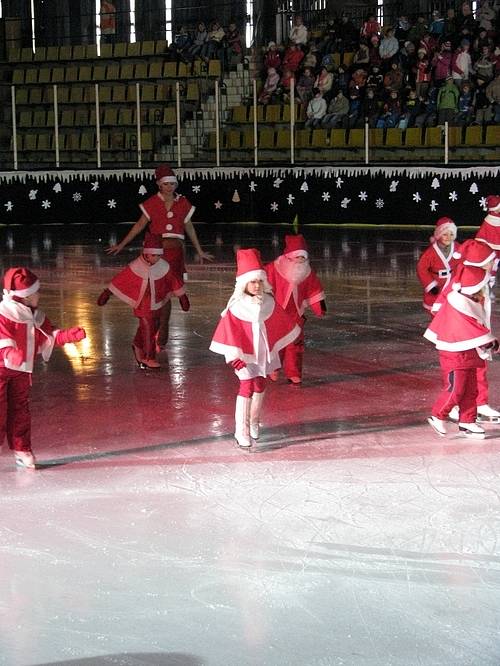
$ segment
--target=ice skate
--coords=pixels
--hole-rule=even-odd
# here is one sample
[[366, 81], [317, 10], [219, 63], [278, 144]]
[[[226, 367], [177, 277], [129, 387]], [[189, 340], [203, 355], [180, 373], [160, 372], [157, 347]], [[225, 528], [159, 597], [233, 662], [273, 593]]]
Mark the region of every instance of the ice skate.
[[18, 467], [30, 469], [36, 469], [36, 460], [32, 452], [28, 451], [15, 451], [15, 462]]
[[251, 439], [256, 440], [259, 438], [260, 432], [260, 421], [259, 421], [262, 405], [264, 398], [264, 391], [259, 393], [254, 393], [251, 399], [250, 414], [250, 427], [249, 425]]
[[143, 369], [145, 368], [144, 361], [140, 348], [133, 344], [132, 347], [134, 357], [139, 368]]
[[459, 420], [459, 409], [457, 405], [452, 408], [452, 409], [448, 415], [448, 419], [453, 422], [457, 423]]
[[252, 446], [252, 441], [250, 437], [250, 408], [251, 398], [238, 395], [236, 399], [235, 418], [235, 431], [234, 436], [238, 446], [247, 449]]
[[293, 376], [293, 377], [288, 378], [289, 383], [293, 384], [294, 385], [300, 385], [302, 382], [302, 378], [297, 376]]
[[444, 421], [434, 416], [431, 416], [426, 419], [428, 423], [438, 435], [444, 437], [447, 433]]
[[268, 376], [271, 381], [275, 382], [278, 380], [279, 376], [279, 372], [276, 370], [274, 371], [272, 371]]
[[143, 359], [143, 364], [145, 368], [152, 369], [157, 369], [161, 367], [161, 364], [155, 359]]
[[459, 423], [459, 430], [462, 435], [468, 438], [477, 439], [484, 439], [486, 435], [485, 430], [481, 426], [476, 423]]
[[495, 423], [500, 423], [500, 412], [494, 409], [487, 404], [477, 406], [477, 420], [479, 421]]

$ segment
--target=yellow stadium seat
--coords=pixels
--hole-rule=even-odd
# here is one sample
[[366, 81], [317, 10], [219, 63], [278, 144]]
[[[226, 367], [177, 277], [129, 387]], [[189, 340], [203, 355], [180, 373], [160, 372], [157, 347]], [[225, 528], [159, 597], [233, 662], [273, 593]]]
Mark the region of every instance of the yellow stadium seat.
[[28, 104], [28, 89], [26, 88], [16, 88], [15, 95], [16, 104]]
[[113, 44], [105, 44], [101, 43], [100, 46], [100, 57], [103, 59], [108, 59], [113, 57]]
[[10, 47], [7, 51], [7, 56], [8, 62], [19, 62], [21, 58], [21, 49], [17, 47]]
[[75, 112], [74, 122], [76, 126], [84, 127], [88, 126], [89, 118], [89, 110], [86, 108], [78, 108]]
[[220, 60], [210, 60], [208, 64], [208, 76], [211, 77], [221, 77], [222, 69]]
[[384, 145], [384, 130], [379, 128], [373, 128], [369, 130], [369, 145], [372, 147], [380, 147]]
[[121, 84], [117, 84], [112, 86], [112, 102], [126, 102], [126, 97], [127, 87]]
[[241, 148], [241, 132], [237, 130], [228, 130], [226, 137], [226, 147], [231, 150], [236, 150]]
[[48, 48], [47, 46], [46, 60], [49, 62], [54, 62], [59, 60], [59, 47], [57, 46], [49, 46]]
[[70, 109], [64, 109], [62, 112], [61, 116], [60, 125], [62, 127], [73, 126], [74, 124], [75, 111]]
[[478, 146], [482, 144], [482, 127], [479, 125], [475, 126], [467, 126], [465, 133], [465, 146]]
[[50, 83], [51, 79], [52, 72], [51, 68], [47, 67], [42, 67], [39, 69], [38, 82], [42, 84], [46, 84]]
[[78, 81], [82, 82], [86, 82], [94, 80], [93, 78], [92, 71], [92, 67], [89, 65], [81, 65], [78, 69]]
[[78, 80], [78, 67], [74, 66], [71, 66], [66, 68], [65, 73], [65, 81], [69, 83], [77, 82]]
[[166, 40], [157, 40], [155, 43], [155, 54], [157, 55], [161, 55], [165, 53], [168, 45]]
[[133, 109], [129, 108], [120, 108], [118, 115], [118, 124], [121, 128], [121, 126], [130, 126], [135, 124], [133, 116]]
[[42, 89], [40, 88], [30, 88], [29, 93], [29, 104], [32, 105], [38, 105], [42, 103]]
[[25, 75], [25, 83], [28, 84], [33, 84], [37, 83], [38, 79], [38, 71], [39, 70], [30, 68], [26, 70]]
[[115, 63], [114, 63], [107, 65], [106, 72], [106, 78], [108, 81], [112, 81], [119, 80], [120, 72], [120, 68], [119, 64]]
[[132, 43], [128, 43], [127, 46], [127, 56], [129, 57], [133, 57], [138, 58], [141, 54], [141, 43], [139, 42], [136, 42]]
[[305, 129], [300, 129], [296, 130], [295, 141], [295, 146], [297, 149], [310, 148], [311, 146], [311, 130], [307, 128]]
[[282, 109], [281, 105], [273, 105], [269, 104], [271, 105], [267, 105], [265, 112], [265, 121], [269, 123], [275, 123], [280, 122], [281, 116], [281, 109]]
[[347, 146], [350, 148], [357, 148], [364, 147], [365, 143], [365, 133], [364, 129], [359, 129], [355, 128], [349, 130]]
[[45, 62], [47, 59], [47, 51], [46, 47], [41, 46], [37, 46], [33, 57], [33, 60], [37, 62]]
[[146, 62], [142, 62], [135, 65], [134, 74], [135, 79], [137, 80], [146, 79], [148, 76], [148, 65]]
[[194, 81], [190, 81], [187, 86], [186, 97], [186, 101], [194, 102], [198, 102], [200, 98], [200, 92], [198, 82]]
[[23, 110], [19, 113], [18, 126], [21, 127], [31, 127], [33, 123], [33, 116], [32, 111], [27, 110]]
[[95, 102], [95, 85], [88, 85], [84, 87], [84, 103], [88, 104], [92, 103], [93, 105]]
[[116, 127], [118, 124], [118, 108], [114, 107], [106, 107], [104, 111], [103, 126], [109, 126]]
[[163, 74], [163, 78], [176, 78], [177, 74], [177, 63], [175, 62], [165, 62], [164, 65]]
[[95, 151], [95, 133], [91, 131], [84, 131], [81, 135], [81, 143], [80, 148], [82, 151], [91, 152]]
[[141, 144], [142, 150], [146, 150], [149, 151], [153, 150], [153, 137], [151, 132], [146, 130], [141, 132]]
[[328, 130], [316, 128], [312, 130], [311, 147], [316, 148], [321, 148], [321, 149], [329, 147], [329, 139]]
[[155, 49], [156, 45], [154, 41], [146, 40], [148, 41], [143, 41], [141, 44], [141, 55], [144, 56], [151, 56], [155, 54]]
[[82, 60], [86, 58], [86, 52], [85, 45], [74, 45], [73, 48], [73, 52], [72, 56], [73, 60]]
[[291, 145], [291, 134], [289, 129], [278, 129], [276, 137], [276, 147], [281, 150], [289, 150]]
[[72, 46], [64, 45], [59, 47], [59, 60], [68, 61], [72, 60]]
[[330, 129], [330, 146], [334, 148], [345, 148], [347, 144], [346, 143], [346, 134], [347, 134], [345, 129]]
[[93, 80], [96, 82], [102, 81], [106, 80], [106, 69], [105, 65], [99, 64], [98, 64], [94, 66], [93, 71]]
[[425, 130], [425, 145], [429, 147], [441, 147], [443, 144], [443, 136], [444, 132], [441, 127], [427, 127]]
[[[69, 92], [70, 88], [67, 86], [57, 86], [57, 96], [58, 102], [59, 102], [64, 104], [69, 102]], [[46, 89], [48, 91], [50, 96], [52, 96], [52, 90], [53, 89], [50, 88]]]
[[452, 147], [460, 146], [462, 143], [462, 126], [449, 126], [448, 131], [448, 138], [449, 146]]
[[20, 68], [16, 68], [13, 72], [12, 80], [12, 84], [17, 85], [22, 85], [24, 82], [25, 75], [25, 71], [24, 70]]
[[348, 67], [352, 64], [354, 56], [354, 52], [344, 52], [342, 60], [342, 64], [347, 67]]
[[53, 109], [49, 109], [47, 113], [46, 123], [46, 127], [51, 128], [55, 126], [54, 118], [55, 120], [55, 118]]
[[485, 145], [489, 147], [500, 147], [500, 125], [490, 125], [486, 127]]
[[72, 103], [82, 104], [83, 102], [83, 98], [84, 88], [81, 86], [71, 86], [70, 91], [69, 102]]
[[148, 77], [151, 78], [158, 79], [162, 77], [163, 66], [163, 62], [154, 62], [149, 65]]
[[248, 111], [249, 107], [242, 105], [232, 108], [232, 122], [241, 124], [248, 122]]
[[127, 55], [127, 43], [125, 42], [120, 42], [113, 45], [113, 56], [116, 58], [125, 58]]
[[86, 52], [85, 58], [89, 60], [92, 60], [97, 58], [97, 45], [95, 44], [90, 44], [85, 46], [85, 54]]
[[126, 62], [121, 64], [120, 69], [120, 79], [125, 80], [132, 80], [134, 77], [134, 64], [130, 62]]
[[166, 125], [175, 125], [176, 123], [176, 108], [173, 106], [169, 106], [171, 107], [166, 107], [163, 112], [163, 124]]
[[396, 148], [402, 147], [403, 143], [403, 130], [398, 128], [388, 128], [386, 132], [385, 147]]
[[24, 142], [23, 149], [26, 151], [36, 151], [37, 147], [37, 134], [33, 133], [29, 133], [24, 136]]
[[156, 85], [153, 83], [143, 83], [140, 87], [141, 101], [148, 102], [154, 102], [156, 98]]
[[31, 62], [33, 59], [33, 52], [31, 48], [22, 48], [21, 50], [20, 57], [20, 61], [23, 62]]
[[253, 129], [244, 129], [242, 133], [242, 148], [247, 149], [254, 149], [254, 133]]
[[136, 102], [136, 92], [137, 92], [135, 83], [133, 84], [128, 84], [127, 87], [127, 101], [130, 102]]
[[274, 129], [264, 128], [259, 131], [258, 140], [258, 145], [259, 149], [274, 149], [275, 145], [275, 134]]
[[404, 143], [405, 147], [422, 147], [422, 128], [418, 127], [414, 127], [405, 129]]
[[55, 67], [52, 71], [52, 83], [64, 83], [65, 71], [63, 67]]
[[177, 73], [177, 77], [181, 78], [185, 78], [190, 76], [191, 74], [191, 68], [190, 64], [185, 63], [181, 61], [181, 62], [178, 63]]
[[41, 151], [48, 151], [52, 150], [52, 135], [47, 132], [38, 134], [37, 142], [38, 150]]

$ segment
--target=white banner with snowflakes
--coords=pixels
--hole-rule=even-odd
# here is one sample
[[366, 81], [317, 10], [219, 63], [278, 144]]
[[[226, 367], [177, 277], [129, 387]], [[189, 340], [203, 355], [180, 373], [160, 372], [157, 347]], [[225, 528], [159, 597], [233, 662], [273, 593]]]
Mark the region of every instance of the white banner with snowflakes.
[[[482, 220], [486, 195], [498, 193], [499, 166], [492, 166], [461, 168], [399, 167], [340, 167], [205, 168], [177, 170], [179, 189], [196, 207], [195, 222], [220, 223], [254, 222], [273, 223], [289, 223], [297, 217], [301, 224], [351, 224], [432, 225], [437, 218], [445, 215], [453, 218], [458, 225], [478, 225]], [[1, 223], [8, 224], [134, 222], [140, 215], [138, 204], [157, 190], [152, 170], [126, 170], [23, 172], [8, 172], [0, 174], [0, 199]]]

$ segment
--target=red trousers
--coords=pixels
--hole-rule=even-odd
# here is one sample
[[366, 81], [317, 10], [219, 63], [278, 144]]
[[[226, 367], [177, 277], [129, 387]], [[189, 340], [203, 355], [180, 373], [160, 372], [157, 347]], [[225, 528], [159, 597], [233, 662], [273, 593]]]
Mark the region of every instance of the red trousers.
[[8, 448], [18, 451], [31, 451], [31, 418], [29, 404], [31, 381], [31, 374], [0, 367], [0, 446], [7, 436]]
[[266, 377], [259, 376], [254, 378], [245, 380], [240, 380], [240, 385], [238, 395], [250, 398], [255, 393], [260, 393], [264, 392], [266, 384]]
[[[486, 405], [489, 401], [489, 387], [487, 375], [487, 367], [486, 364], [482, 367], [476, 367], [477, 389], [478, 392], [476, 402], [477, 405]], [[442, 389], [446, 391], [449, 384], [448, 375], [448, 371], [442, 369]]]
[[156, 346], [156, 336], [159, 330], [160, 324], [160, 311], [155, 311], [146, 316], [138, 317], [138, 328], [133, 343], [137, 347], [142, 351], [143, 358], [148, 359], [154, 359], [156, 356], [155, 344]]
[[293, 377], [302, 377], [303, 358], [305, 346], [304, 337], [304, 327], [305, 319], [303, 318], [297, 322], [301, 329], [300, 333], [294, 341], [286, 346], [280, 353], [280, 357], [285, 375], [289, 379]]
[[471, 367], [473, 368], [457, 369], [449, 371], [447, 385], [440, 393], [432, 408], [432, 415], [443, 420], [447, 418], [452, 408], [458, 404], [460, 415], [460, 422], [467, 423], [471, 423], [475, 422], [477, 414], [476, 405], [476, 401], [478, 393], [477, 386], [477, 371], [480, 368]]
[[[163, 258], [170, 264], [170, 271], [182, 281], [184, 281], [185, 264], [184, 259], [184, 247], [182, 243], [181, 245], [172, 247], [163, 247]], [[167, 343], [169, 335], [169, 324], [172, 305], [170, 300], [162, 307], [161, 312], [157, 342], [161, 347]]]

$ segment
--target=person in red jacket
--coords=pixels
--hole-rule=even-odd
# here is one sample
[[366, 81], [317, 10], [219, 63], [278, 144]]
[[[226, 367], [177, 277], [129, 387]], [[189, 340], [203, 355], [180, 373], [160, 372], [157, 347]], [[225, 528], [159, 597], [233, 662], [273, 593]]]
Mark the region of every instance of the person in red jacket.
[[237, 272], [235, 290], [222, 314], [210, 345], [210, 350], [224, 356], [226, 363], [232, 366], [240, 382], [235, 411], [235, 438], [238, 445], [243, 448], [249, 448], [259, 436], [259, 419], [263, 402], [267, 375], [280, 367], [279, 351], [297, 337], [301, 331], [295, 322], [275, 301], [261, 261], [260, 253], [256, 248], [237, 250]]
[[[285, 375], [291, 383], [297, 385], [302, 382], [302, 373], [304, 349], [304, 327], [306, 319], [304, 315], [306, 308], [310, 307], [316, 316], [322, 317], [326, 312], [325, 296], [321, 282], [310, 265], [306, 241], [301, 234], [285, 236], [285, 247], [283, 253], [273, 262], [266, 265], [265, 269], [277, 303], [296, 321], [300, 328], [300, 335], [282, 350], [281, 355]], [[274, 382], [278, 377], [277, 369], [269, 376]]]
[[463, 266], [460, 276], [460, 281], [456, 281], [450, 290], [443, 304], [425, 332], [424, 337], [434, 343], [438, 351], [442, 372], [448, 375], [448, 385], [442, 389], [432, 408], [432, 414], [427, 421], [438, 435], [445, 436], [447, 432], [445, 422], [452, 408], [457, 404], [459, 409], [459, 432], [467, 437], [482, 439], [486, 436], [484, 429], [476, 423], [477, 413], [476, 403], [477, 395], [477, 369], [485, 366], [485, 359], [491, 359], [491, 351], [498, 351], [498, 342], [490, 331], [487, 312], [485, 308], [484, 293], [490, 276], [488, 270], [474, 266]]
[[455, 242], [457, 234], [457, 227], [450, 217], [442, 217], [437, 220], [434, 232], [430, 239], [430, 245], [421, 256], [416, 267], [418, 278], [424, 290], [423, 301], [423, 307], [432, 314], [432, 307], [438, 295], [448, 282], [460, 259], [460, 245]]
[[[127, 244], [147, 228], [150, 233], [161, 236], [162, 240], [164, 258], [169, 264], [172, 271], [180, 280], [184, 280], [184, 239], [186, 233], [192, 242], [200, 260], [212, 261], [214, 256], [202, 250], [195, 229], [191, 220], [195, 208], [185, 196], [176, 193], [178, 183], [175, 173], [168, 165], [160, 165], [155, 171], [155, 178], [158, 188], [158, 192], [149, 198], [139, 206], [142, 212], [140, 217], [121, 242], [108, 248], [106, 253], [115, 255], [122, 251]], [[170, 299], [162, 309], [158, 345], [160, 349], [164, 348], [168, 339], [168, 331], [171, 308]]]
[[181, 279], [171, 271], [168, 262], [162, 258], [163, 250], [160, 237], [148, 233], [145, 238], [142, 253], [114, 277], [108, 287], [103, 290], [97, 301], [98, 306], [106, 305], [112, 293], [133, 308], [133, 312], [139, 321], [138, 328], [132, 344], [133, 353], [140, 368], [159, 368], [160, 364], [156, 357], [156, 341], [160, 325], [160, 310], [169, 300], [173, 294], [178, 297], [183, 311], [189, 311], [190, 304]]
[[0, 303], [0, 446], [6, 437], [10, 449], [14, 451], [16, 466], [35, 469], [36, 463], [31, 444], [30, 388], [35, 356], [40, 353], [45, 361], [49, 360], [55, 345], [78, 342], [86, 337], [84, 328], [74, 327], [64, 330], [55, 329], [44, 313], [38, 308], [40, 283], [36, 275], [23, 266], [7, 269], [4, 278], [3, 299]]

